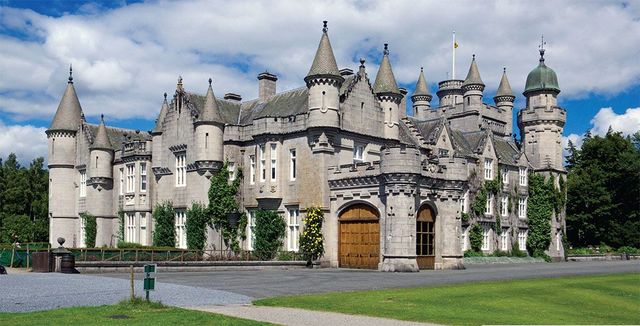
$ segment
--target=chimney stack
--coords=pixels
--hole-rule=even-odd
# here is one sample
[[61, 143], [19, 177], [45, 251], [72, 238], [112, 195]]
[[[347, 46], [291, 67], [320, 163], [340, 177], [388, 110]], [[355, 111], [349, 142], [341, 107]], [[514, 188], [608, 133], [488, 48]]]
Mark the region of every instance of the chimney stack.
[[270, 97], [276, 94], [276, 86], [277, 76], [266, 71], [259, 74], [257, 78], [259, 81], [259, 101], [266, 101]]

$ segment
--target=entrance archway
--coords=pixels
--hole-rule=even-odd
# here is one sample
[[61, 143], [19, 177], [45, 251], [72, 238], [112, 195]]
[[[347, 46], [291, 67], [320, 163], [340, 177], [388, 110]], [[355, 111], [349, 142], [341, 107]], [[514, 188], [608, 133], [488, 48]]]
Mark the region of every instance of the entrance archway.
[[354, 204], [343, 210], [339, 215], [339, 267], [348, 268], [373, 269], [377, 269], [378, 267], [380, 252], [380, 243], [379, 212], [374, 208], [366, 204]]
[[428, 205], [423, 205], [420, 209], [416, 221], [416, 248], [417, 262], [420, 269], [434, 269], [435, 261], [435, 218], [436, 218], [434, 210]]

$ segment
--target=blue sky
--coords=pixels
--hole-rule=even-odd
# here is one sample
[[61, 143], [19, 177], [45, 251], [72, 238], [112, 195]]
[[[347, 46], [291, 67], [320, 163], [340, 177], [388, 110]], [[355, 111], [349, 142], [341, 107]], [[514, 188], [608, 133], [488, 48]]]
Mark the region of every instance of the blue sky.
[[278, 74], [278, 91], [302, 86], [319, 39], [322, 19], [329, 20], [329, 33], [339, 66], [357, 69], [359, 58], [364, 56], [370, 80], [374, 79], [384, 42], [390, 43], [392, 64], [399, 84], [412, 91], [422, 65], [433, 93], [439, 80], [444, 80], [451, 69], [451, 31], [456, 30], [459, 45], [456, 69], [458, 78], [465, 77], [472, 54], [476, 54], [481, 74], [486, 85], [484, 101], [491, 103], [504, 65], [517, 98], [516, 107], [521, 108], [525, 102], [522, 93], [526, 74], [538, 64], [537, 46], [542, 33], [547, 41], [546, 63], [557, 72], [562, 91], [558, 101], [568, 112], [565, 139], [577, 140], [587, 130], [600, 131], [610, 126], [627, 134], [640, 129], [640, 7], [638, 2], [613, 1], [607, 2], [592, 1], [490, 2], [459, 1], [448, 5], [440, 2], [382, 1], [361, 2], [333, 1], [300, 2], [220, 1], [32, 1], [0, 1], [0, 157], [14, 150], [26, 160], [46, 153], [46, 139], [42, 132], [49, 124], [66, 83], [69, 62], [74, 64], [74, 80], [87, 120], [97, 122], [101, 113], [105, 114], [108, 124], [120, 127], [147, 130], [151, 128], [162, 101], [162, 92], [172, 93], [178, 75], [183, 75], [188, 91], [205, 93], [208, 78], [213, 77], [216, 96], [229, 92], [240, 93], [245, 100], [257, 97], [257, 74], [265, 70]]

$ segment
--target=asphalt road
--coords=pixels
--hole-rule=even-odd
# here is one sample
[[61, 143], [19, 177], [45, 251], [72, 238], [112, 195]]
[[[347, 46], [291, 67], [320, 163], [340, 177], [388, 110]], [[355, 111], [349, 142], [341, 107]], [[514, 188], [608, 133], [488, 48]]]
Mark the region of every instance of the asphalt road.
[[[605, 262], [578, 262], [496, 265], [480, 265], [470, 266], [465, 270], [423, 271], [419, 273], [384, 273], [373, 271], [334, 269], [320, 269], [260, 270], [200, 272], [174, 272], [160, 273], [156, 275], [158, 282], [230, 292], [256, 298], [261, 298], [286, 295], [316, 293], [339, 291], [425, 286], [484, 281], [601, 274], [635, 272], [640, 274], [640, 261], [609, 261]], [[106, 278], [128, 278], [128, 274], [100, 274]], [[640, 287], [640, 275], [638, 281]]]

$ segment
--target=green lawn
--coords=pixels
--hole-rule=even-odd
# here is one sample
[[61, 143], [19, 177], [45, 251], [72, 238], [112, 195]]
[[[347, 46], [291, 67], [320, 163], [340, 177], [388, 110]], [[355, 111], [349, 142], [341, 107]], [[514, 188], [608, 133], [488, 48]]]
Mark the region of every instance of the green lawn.
[[268, 306], [281, 306], [357, 314], [413, 321], [471, 325], [476, 324], [640, 324], [640, 273], [595, 276], [491, 282], [432, 287], [334, 293], [315, 295], [281, 297], [258, 300], [253, 304]]
[[169, 307], [156, 303], [139, 302], [133, 303], [124, 302], [119, 304], [94, 307], [65, 308], [45, 311], [22, 313], [0, 313], [0, 325], [6, 326], [13, 325], [141, 325], [250, 325], [270, 325], [264, 323], [209, 313]]

